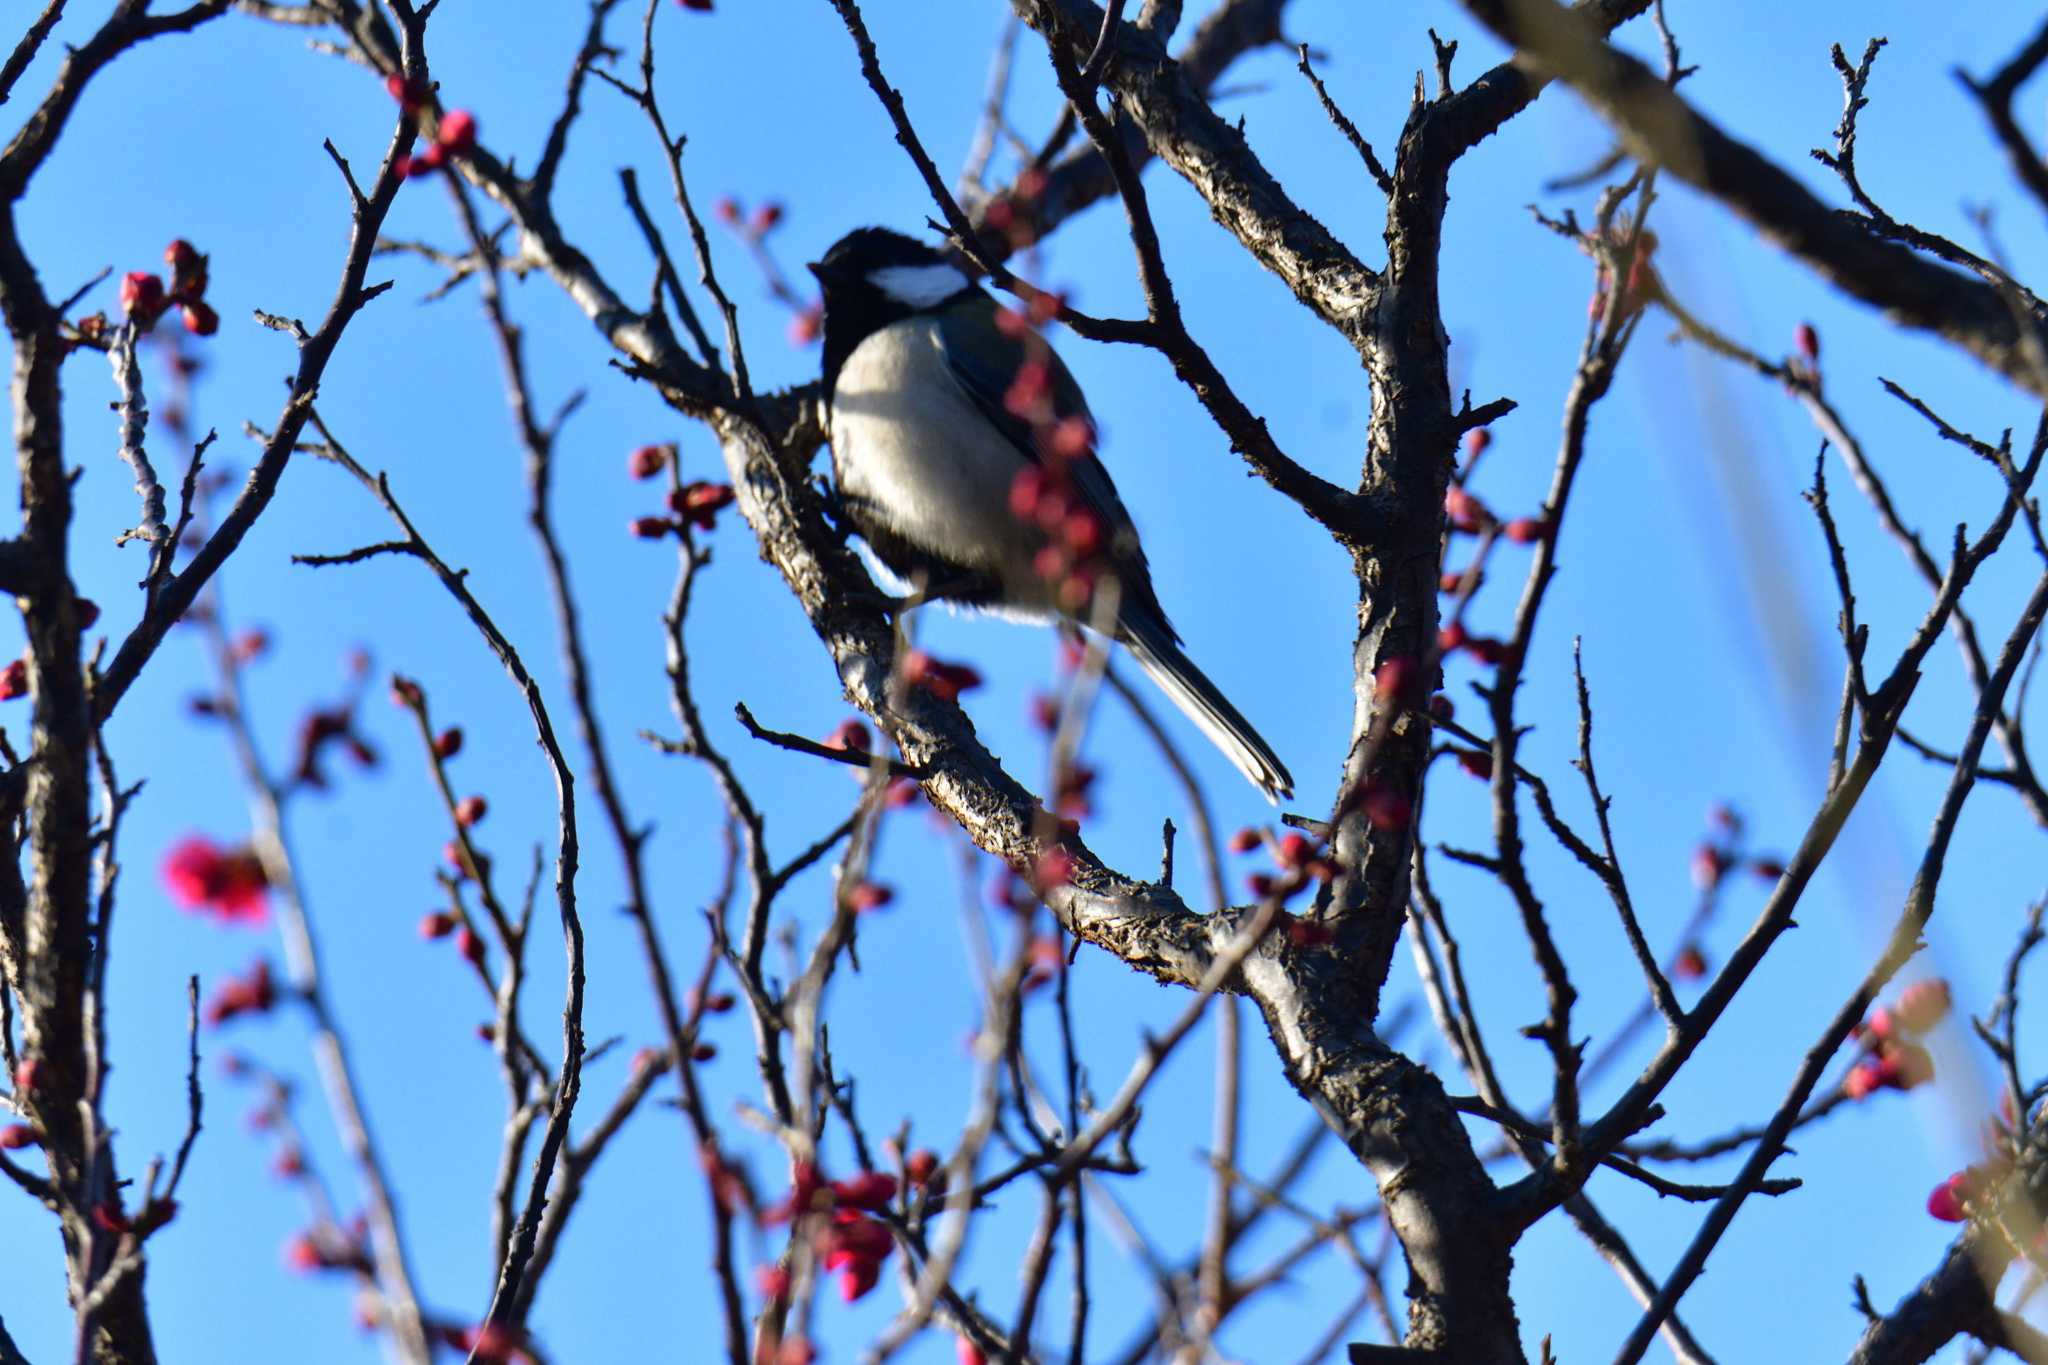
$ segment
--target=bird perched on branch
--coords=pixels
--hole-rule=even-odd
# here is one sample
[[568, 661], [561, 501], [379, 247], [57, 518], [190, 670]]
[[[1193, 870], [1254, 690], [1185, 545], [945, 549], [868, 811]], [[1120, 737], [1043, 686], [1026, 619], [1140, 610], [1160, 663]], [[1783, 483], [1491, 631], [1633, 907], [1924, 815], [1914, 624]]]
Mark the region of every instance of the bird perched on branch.
[[1185, 653], [1157, 598], [1135, 527], [1095, 449], [1094, 428], [1081, 390], [1025, 314], [1003, 308], [938, 250], [888, 229], [867, 226], [847, 234], [810, 268], [820, 283], [824, 307], [823, 381], [828, 396], [835, 481], [843, 514], [885, 567], [929, 596], [1038, 620], [1065, 621], [1113, 634], [1161, 689], [1271, 801], [1291, 795], [1292, 779], [1272, 749]]

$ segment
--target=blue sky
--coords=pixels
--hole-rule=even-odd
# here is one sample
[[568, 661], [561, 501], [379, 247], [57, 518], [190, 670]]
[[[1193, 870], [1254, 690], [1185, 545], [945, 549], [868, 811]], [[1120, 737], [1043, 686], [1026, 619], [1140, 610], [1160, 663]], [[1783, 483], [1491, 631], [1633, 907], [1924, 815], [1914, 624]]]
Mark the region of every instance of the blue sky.
[[[1832, 585], [1801, 498], [1818, 440], [1795, 406], [1753, 379], [1667, 340], [1653, 317], [1600, 410], [1524, 690], [1525, 760], [1590, 815], [1569, 769], [1572, 638], [1580, 635], [1597, 708], [1597, 756], [1647, 930], [1661, 948], [1691, 910], [1686, 861], [1717, 800], [1748, 815], [1759, 846], [1786, 848], [1808, 819], [1824, 775], [1838, 678]], [[375, 161], [392, 107], [374, 78], [238, 16], [142, 50], [97, 82], [19, 214], [46, 286], [59, 295], [107, 267], [156, 269], [164, 242], [183, 235], [211, 254], [219, 334], [195, 415], [221, 430], [218, 464], [246, 469], [243, 421], [270, 425], [293, 357], [251, 309], [314, 318], [330, 296], [344, 245], [346, 205], [321, 143]], [[331, 993], [348, 1029], [425, 1294], [437, 1311], [475, 1316], [488, 1297], [487, 1202], [504, 1098], [474, 1029], [488, 1005], [445, 948], [413, 931], [445, 835], [407, 720], [373, 689], [366, 724], [388, 757], [291, 813]], [[1158, 356], [1058, 339], [1107, 432], [1105, 451], [1190, 652], [1259, 726], [1298, 777], [1298, 810], [1326, 807], [1350, 715], [1353, 588], [1323, 535], [1244, 471]], [[1686, 59], [1702, 68], [1684, 92], [1834, 203], [1842, 196], [1807, 151], [1828, 144], [1841, 95], [1826, 45], [1890, 38], [1861, 140], [1868, 186], [1901, 219], [1978, 241], [1967, 206], [2000, 208], [1996, 231], [2014, 261], [2044, 245], [2036, 208], [2021, 202], [1953, 76], [1986, 72], [2025, 38], [2019, 16], [1982, 0], [1942, 8], [1760, 3], [1670, 6]], [[702, 431], [609, 368], [602, 341], [539, 277], [510, 289], [545, 408], [587, 389], [567, 426], [558, 511], [599, 672], [599, 698], [635, 818], [654, 823], [650, 870], [668, 941], [686, 971], [704, 950], [700, 910], [719, 873], [718, 805], [705, 774], [633, 737], [669, 729], [659, 616], [674, 567], [667, 549], [629, 539], [629, 518], [658, 509], [624, 473], [632, 446], [679, 441], [686, 477], [714, 477], [717, 455]], [[381, 514], [338, 470], [299, 462], [221, 582], [238, 626], [264, 626], [277, 643], [248, 686], [267, 752], [286, 762], [294, 724], [343, 688], [343, 660], [360, 643], [462, 725], [464, 789], [493, 804], [485, 846], [516, 866], [552, 843], [552, 790], [518, 696], [417, 564], [293, 567], [292, 556], [384, 538]], [[1969, 1158], [1987, 1104], [1983, 1060], [1952, 1024], [1938, 1083], [1910, 1096], [1885, 1094], [1804, 1135], [1780, 1170], [1808, 1182], [1797, 1195], [1750, 1202], [1683, 1308], [1705, 1346], [1723, 1360], [1845, 1354], [1859, 1327], [1847, 1289], [1854, 1273], [1887, 1305], [1933, 1266], [1951, 1232], [1921, 1209], [1926, 1190]], [[709, 17], [664, 7], [659, 87], [699, 201], [778, 199], [788, 208], [776, 247], [787, 266], [813, 258], [848, 227], [877, 221], [915, 230], [932, 210], [823, 0], [728, 1]], [[355, 323], [320, 396], [338, 435], [397, 492], [548, 684], [566, 729], [553, 632], [495, 361], [471, 293], [422, 306], [437, 277], [413, 261], [380, 267], [398, 282]], [[124, 888], [112, 966], [110, 1108], [129, 1170], [176, 1143], [183, 1117], [183, 978], [212, 982], [275, 950], [268, 931], [226, 931], [176, 912], [153, 874], [164, 849], [190, 831], [231, 838], [247, 828], [223, 735], [188, 717], [207, 680], [199, 641], [176, 634], [108, 733], [124, 780], [149, 779], [124, 828]], [[1514, 397], [1477, 490], [1505, 514], [1534, 510], [1550, 472], [1591, 266], [1524, 209], [1589, 207], [1543, 183], [1605, 150], [1600, 127], [1563, 91], [1475, 150], [1453, 176], [1443, 275], [1455, 377], [1477, 400]], [[1983, 525], [1997, 484], [1878, 388], [1897, 377], [1961, 427], [2031, 431], [2030, 404], [1941, 345], [1885, 330], [1724, 214], [1668, 182], [1655, 213], [1660, 268], [1696, 310], [1769, 355], [1819, 327], [1830, 389], [1918, 526]], [[1939, 792], [1940, 775], [1899, 752], [1873, 787], [1789, 935], [1667, 1097], [1663, 1132], [1696, 1138], [1762, 1118], [1890, 928]], [[292, 1275], [278, 1249], [304, 1220], [289, 1192], [265, 1174], [269, 1144], [240, 1123], [249, 1097], [208, 1070], [208, 1116], [175, 1225], [150, 1243], [152, 1312], [166, 1360], [368, 1362], [340, 1281]], [[832, 1041], [873, 1131], [957, 1132], [976, 1008], [961, 931], [958, 838], [913, 812], [893, 817], [877, 873], [899, 889], [895, 905], [863, 926], [861, 973], [834, 986]], [[704, 1358], [713, 1341], [704, 1221], [692, 1147], [679, 1117], [651, 1106], [597, 1173], [534, 1317], [558, 1362]], [[1199, 199], [1156, 168], [1150, 184], [1189, 326], [1300, 463], [1342, 483], [1356, 478], [1369, 400], [1355, 357], [1212, 224]], [[772, 846], [785, 857], [838, 821], [855, 788], [812, 760], [750, 743], [729, 716], [743, 699], [767, 726], [825, 734], [847, 711], [826, 659], [775, 575], [730, 520], [691, 622], [697, 685], [715, 734], [770, 813]], [[444, 5], [428, 48], [449, 103], [477, 114], [484, 142], [530, 165], [582, 22], [581, 6]], [[1973, 797], [1950, 860], [1924, 963], [1953, 980], [1962, 1009], [1982, 1012], [2027, 899], [2039, 893], [2038, 831], [1995, 789]], [[1384, 207], [1292, 66], [1292, 55], [1258, 53], [1232, 71], [1222, 105], [1300, 202], [1375, 263]], [[1298, 0], [1287, 32], [1332, 54], [1322, 67], [1334, 96], [1390, 156], [1431, 26], [1461, 43], [1457, 74], [1500, 59], [1454, 4], [1389, 18], [1379, 6]], [[960, 165], [1002, 5], [870, 6], [880, 54], [942, 167]], [[82, 467], [74, 575], [117, 640], [139, 611], [137, 551], [111, 539], [134, 515], [127, 472], [114, 459], [107, 373], [89, 354], [67, 369], [69, 458]], [[1539, 985], [1510, 903], [1497, 887], [1439, 861], [1436, 868], [1492, 1044], [1514, 1094], [1533, 1107], [1547, 1094], [1547, 1058], [1514, 1034], [1543, 1011]], [[1200, 1238], [1210, 1089], [1205, 1027], [1147, 1093], [1142, 1177], [1116, 1186], [1133, 1219], [1168, 1250]], [[640, 297], [649, 262], [620, 205], [615, 170], [661, 185], [657, 147], [620, 99], [595, 90], [557, 202], [568, 231], [628, 298]], [[1515, 1273], [1523, 1325], [1573, 1361], [1610, 1353], [1636, 1314], [1611, 1272], [1554, 1216], [1521, 1244]], [[626, 1040], [587, 1074], [587, 1103], [603, 1104], [657, 1027], [611, 855], [586, 811], [589, 1035]], [[967, 707], [989, 746], [1034, 779], [1045, 756], [1024, 715], [1054, 650], [1043, 633], [931, 612], [921, 628], [935, 653], [974, 662], [992, 679]], [[1531, 851], [1582, 996], [1578, 1021], [1598, 1042], [1639, 998], [1639, 981], [1600, 889], [1553, 848]], [[1161, 816], [1181, 816], [1158, 755], [1105, 707], [1089, 748], [1104, 773], [1089, 837], [1108, 860], [1152, 866]], [[55, 1227], [16, 1196], [0, 1203], [0, 1309], [31, 1360], [62, 1359], [69, 1331]], [[1141, 1029], [1171, 1020], [1184, 998], [1084, 949], [1074, 969], [1094, 1089], [1107, 1095], [1130, 1065]], [[1234, 1359], [1298, 1359], [1355, 1288], [1328, 1255], [1232, 1318], [1221, 1348]], [[1120, 213], [1101, 206], [1061, 229], [1035, 274], [1092, 313], [1141, 309]], [[1927, 603], [1895, 550], [1830, 466], [1874, 657], [1888, 661]], [[1246, 1165], [1262, 1172], [1311, 1120], [1247, 1015]], [[715, 233], [718, 266], [740, 309], [757, 383], [811, 377], [817, 354], [790, 344], [746, 257]], [[206, 1038], [303, 1077], [313, 1158], [347, 1190], [295, 1018], [243, 1024]], [[1591, 1188], [1654, 1271], [1672, 1264], [1700, 1215], [1605, 1174]], [[973, 1238], [964, 1276], [1007, 1319], [1034, 1212], [1019, 1188]], [[1119, 1347], [1149, 1312], [1149, 1288], [1099, 1235], [1092, 1357]], [[1488, 838], [1484, 788], [1447, 766], [1432, 787], [1425, 834], [1433, 843]], [[1908, 724], [1942, 745], [1960, 735], [1965, 694], [1952, 650], [1937, 648]], [[854, 1359], [896, 1301], [820, 1305], [818, 1331], [834, 1361]], [[1256, 794], [1183, 726], [1226, 828], [1266, 816]], [[2016, 550], [1968, 600], [2000, 638], [2036, 567]], [[728, 1052], [707, 1070], [718, 1113], [758, 1096], [736, 1018], [714, 1026]], [[1318, 1208], [1366, 1204], [1370, 1183], [1332, 1144], [1300, 1197]], [[1050, 125], [1055, 92], [1027, 37], [1013, 83], [1015, 121], [1032, 134]], [[531, 1032], [552, 1039], [562, 968], [539, 934], [528, 1001]], [[389, 230], [452, 245], [443, 195], [416, 183]], [[1504, 628], [1518, 589], [1515, 550], [1497, 564], [1475, 622]], [[13, 120], [99, 7], [72, 14], [29, 71]], [[800, 881], [784, 912], [813, 932], [828, 911], [826, 882]], [[1739, 883], [1709, 946], [1733, 942], [1763, 889]], [[780, 1162], [732, 1125], [759, 1180], [779, 1185]], [[1244, 1249], [1252, 1268], [1293, 1236], [1277, 1227]], [[1064, 1323], [1064, 1258], [1040, 1321]], [[951, 1359], [931, 1334], [909, 1361]], [[1465, 701], [1470, 664], [1453, 665], [1452, 697]], [[1404, 952], [1391, 1000], [1414, 992]], [[1641, 23], [1623, 36], [1644, 54], [1655, 40]]]

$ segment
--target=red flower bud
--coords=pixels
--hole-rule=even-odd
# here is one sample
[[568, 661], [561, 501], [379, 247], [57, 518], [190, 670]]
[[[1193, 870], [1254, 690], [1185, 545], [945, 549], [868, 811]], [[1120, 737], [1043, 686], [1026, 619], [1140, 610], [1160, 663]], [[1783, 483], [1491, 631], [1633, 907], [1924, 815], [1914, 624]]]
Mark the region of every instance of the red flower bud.
[[408, 114], [416, 112], [425, 99], [428, 92], [423, 83], [410, 82], [402, 75], [392, 74], [385, 79], [385, 87], [389, 95], [400, 103], [402, 110]]
[[136, 271], [125, 274], [119, 290], [119, 301], [125, 313], [144, 329], [152, 326], [167, 305], [166, 291], [162, 281], [157, 275], [146, 272]]
[[478, 795], [472, 795], [461, 800], [456, 806], [454, 814], [456, 822], [463, 827], [475, 826], [487, 813], [488, 805], [485, 799]]
[[172, 240], [164, 250], [164, 260], [174, 275], [188, 275], [200, 264], [201, 256], [190, 243], [180, 237]]
[[1361, 807], [1369, 823], [1383, 830], [1406, 829], [1412, 821], [1413, 805], [1409, 798], [1378, 780], [1367, 780], [1361, 800]]
[[1691, 876], [1695, 885], [1704, 891], [1717, 886], [1730, 864], [1729, 856], [1718, 847], [1710, 844], [1700, 844], [1693, 852], [1690, 863]]
[[1469, 774], [1482, 780], [1490, 781], [1493, 775], [1494, 765], [1492, 753], [1474, 750], [1457, 750], [1455, 754], [1456, 760], [1461, 768]]
[[1799, 353], [1810, 363], [1817, 363], [1820, 352], [1820, 345], [1817, 332], [1811, 323], [1802, 321], [1795, 329], [1795, 344]]
[[181, 312], [184, 327], [190, 333], [200, 336], [212, 336], [218, 331], [219, 319], [214, 309], [203, 301], [193, 300], [183, 304]]
[[1419, 695], [1421, 688], [1421, 669], [1417, 660], [1406, 656], [1384, 659], [1375, 671], [1375, 694], [1381, 701], [1394, 701], [1404, 705], [1411, 704]]
[[632, 520], [629, 524], [629, 531], [635, 538], [652, 540], [663, 538], [674, 529], [674, 522], [665, 517], [643, 516]]
[[1476, 531], [1490, 516], [1484, 504], [1461, 486], [1453, 484], [1447, 489], [1444, 501], [1445, 513], [1453, 529], [1466, 532]]
[[427, 914], [419, 921], [418, 932], [421, 938], [429, 941], [444, 938], [455, 930], [459, 922], [453, 914], [445, 911], [435, 911]]
[[629, 457], [629, 472], [634, 479], [644, 480], [655, 476], [666, 467], [670, 451], [667, 445], [645, 445], [634, 450]]
[[871, 736], [866, 726], [857, 718], [846, 718], [822, 742], [825, 747], [838, 751], [868, 753], [872, 751]]
[[1699, 980], [1707, 974], [1708, 965], [1702, 952], [1696, 946], [1688, 945], [1679, 952], [1673, 964], [1673, 975], [1680, 980]]
[[38, 1145], [41, 1137], [32, 1126], [22, 1123], [13, 1123], [0, 1128], [0, 1149], [9, 1150], [18, 1150]]
[[960, 693], [978, 688], [983, 680], [977, 671], [965, 665], [945, 663], [934, 658], [923, 650], [913, 650], [904, 656], [903, 671], [905, 679], [942, 700], [955, 701]]
[[1524, 517], [1511, 520], [1505, 525], [1503, 532], [1507, 539], [1518, 544], [1534, 544], [1546, 538], [1549, 532], [1549, 525], [1544, 519]]
[[712, 1043], [706, 1041], [694, 1044], [691, 1050], [691, 1059], [697, 1062], [707, 1062], [714, 1059], [717, 1054], [717, 1047]]
[[792, 317], [787, 333], [790, 343], [797, 346], [807, 346], [816, 342], [822, 334], [823, 314], [821, 305], [814, 303], [804, 307]]
[[1761, 858], [1752, 860], [1749, 867], [1754, 874], [1765, 881], [1776, 882], [1784, 877], [1786, 870], [1785, 864], [1775, 859]]
[[771, 200], [763, 203], [754, 212], [751, 223], [751, 230], [757, 235], [764, 235], [778, 226], [783, 219], [785, 212], [784, 206], [778, 201]]
[[449, 727], [436, 736], [433, 742], [433, 751], [436, 757], [445, 761], [457, 755], [463, 749], [464, 735], [461, 727]]
[[1959, 1171], [1937, 1186], [1929, 1195], [1926, 1206], [1929, 1214], [1938, 1220], [1946, 1222], [1964, 1222], [1968, 1216], [1964, 1206], [1969, 1178], [1969, 1171]]
[[892, 888], [875, 882], [863, 880], [855, 885], [847, 894], [848, 903], [858, 912], [872, 912], [883, 908], [893, 902], [895, 894]]
[[963, 1336], [956, 1338], [956, 1354], [958, 1365], [987, 1365], [987, 1355], [970, 1339]]
[[1467, 630], [1460, 622], [1454, 621], [1441, 628], [1438, 634], [1438, 645], [1440, 652], [1447, 654], [1460, 649], [1467, 641], [1469, 637]]
[[1844, 1093], [1852, 1100], [1860, 1100], [1881, 1087], [1882, 1081], [1878, 1064], [1873, 1060], [1866, 1059], [1852, 1068], [1844, 1078], [1842, 1085]]
[[1230, 838], [1227, 845], [1231, 852], [1242, 854], [1257, 848], [1262, 842], [1261, 832], [1254, 827], [1244, 827], [1235, 832]]
[[1051, 889], [1071, 882], [1075, 865], [1073, 855], [1063, 847], [1055, 846], [1041, 853], [1034, 864], [1032, 881], [1035, 888], [1042, 894]]
[[17, 1065], [13, 1073], [12, 1079], [14, 1090], [19, 1094], [32, 1094], [37, 1090], [41, 1071], [40, 1063], [35, 1058], [23, 1058]]
[[939, 1162], [935, 1153], [928, 1149], [918, 1149], [911, 1152], [905, 1159], [905, 1174], [910, 1183], [920, 1186], [928, 1185], [939, 1168]]
[[[718, 220], [729, 226], [739, 225], [743, 215], [741, 207], [737, 200], [729, 196], [722, 196], [714, 201], [713, 211]], [[688, 0], [683, 1], [688, 8]]]
[[436, 143], [450, 154], [457, 156], [466, 156], [475, 150], [478, 123], [468, 110], [456, 109], [448, 112], [441, 118], [436, 135]]
[[1464, 438], [1464, 447], [1470, 457], [1475, 460], [1489, 448], [1492, 439], [1488, 428], [1480, 427], [1468, 431]]
[[12, 700], [28, 695], [30, 689], [28, 664], [25, 659], [15, 659], [0, 669], [0, 701]]
[[895, 1177], [884, 1172], [867, 1172], [848, 1180], [831, 1182], [831, 1186], [840, 1204], [873, 1212], [886, 1209], [896, 1193], [897, 1183]]

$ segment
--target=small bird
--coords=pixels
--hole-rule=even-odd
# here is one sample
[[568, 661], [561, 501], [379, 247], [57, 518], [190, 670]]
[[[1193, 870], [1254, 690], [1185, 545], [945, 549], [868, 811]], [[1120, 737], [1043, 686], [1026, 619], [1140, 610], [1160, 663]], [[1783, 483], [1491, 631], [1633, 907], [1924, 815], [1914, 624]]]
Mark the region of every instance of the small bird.
[[[865, 226], [847, 234], [810, 268], [821, 286], [824, 314], [823, 370], [836, 489], [845, 519], [889, 570], [933, 597], [1035, 620], [1093, 624], [1105, 577], [1116, 584], [1114, 634], [1161, 689], [1271, 801], [1292, 796], [1292, 778], [1272, 749], [1185, 653], [1157, 598], [1133, 522], [1094, 449], [1093, 427], [1081, 390], [1055, 354], [937, 249], [889, 229]], [[1066, 511], [1050, 519], [1033, 513], [1033, 497], [1049, 485]], [[1077, 555], [1101, 569], [1099, 577], [1068, 574]]]

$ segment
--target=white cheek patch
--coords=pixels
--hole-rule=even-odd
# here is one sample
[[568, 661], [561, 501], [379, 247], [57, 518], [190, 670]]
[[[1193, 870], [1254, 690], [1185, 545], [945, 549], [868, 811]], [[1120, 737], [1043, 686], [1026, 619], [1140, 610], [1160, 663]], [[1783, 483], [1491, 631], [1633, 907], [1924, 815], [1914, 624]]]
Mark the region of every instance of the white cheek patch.
[[875, 270], [868, 277], [871, 284], [897, 303], [915, 309], [927, 308], [939, 303], [968, 287], [970, 280], [960, 271], [947, 263], [911, 266], [890, 266]]

